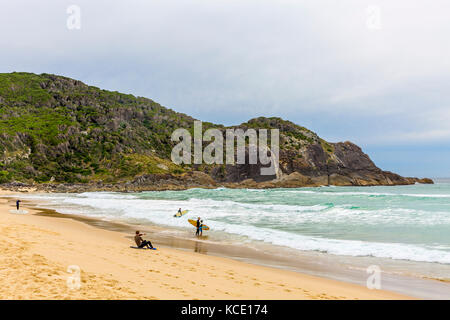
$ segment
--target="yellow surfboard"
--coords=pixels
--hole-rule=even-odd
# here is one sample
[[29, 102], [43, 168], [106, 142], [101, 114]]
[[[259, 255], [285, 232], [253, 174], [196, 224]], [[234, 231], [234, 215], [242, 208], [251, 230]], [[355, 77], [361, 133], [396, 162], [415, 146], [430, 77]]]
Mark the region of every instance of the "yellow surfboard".
[[189, 210], [185, 210], [180, 213], [178, 212], [173, 216], [176, 217], [180, 217], [187, 213], [188, 213]]
[[[197, 221], [192, 219], [188, 219], [188, 222], [194, 226], [195, 228], [197, 225]], [[202, 227], [202, 229], [203, 231], [210, 230], [210, 229], [207, 225], [203, 224]]]

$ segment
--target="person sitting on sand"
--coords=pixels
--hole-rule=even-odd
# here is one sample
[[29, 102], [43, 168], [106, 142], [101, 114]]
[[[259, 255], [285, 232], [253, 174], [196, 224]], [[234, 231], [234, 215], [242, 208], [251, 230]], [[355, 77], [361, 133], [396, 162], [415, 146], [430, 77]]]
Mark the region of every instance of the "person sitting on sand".
[[142, 235], [146, 235], [144, 234], [140, 234], [140, 231], [136, 231], [136, 234], [134, 238], [137, 246], [138, 248], [142, 248], [146, 247], [150, 249], [153, 249], [153, 247], [150, 241], [149, 241], [142, 239]]
[[201, 222], [200, 223], [200, 218], [199, 216], [196, 222], [196, 229], [197, 227], [196, 234], [194, 235], [198, 236], [200, 232], [200, 228]]

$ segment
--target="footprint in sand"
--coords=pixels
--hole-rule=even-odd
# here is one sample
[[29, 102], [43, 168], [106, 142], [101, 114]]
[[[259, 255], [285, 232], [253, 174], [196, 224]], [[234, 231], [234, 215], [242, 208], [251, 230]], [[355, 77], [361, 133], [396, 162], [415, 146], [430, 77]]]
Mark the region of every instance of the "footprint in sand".
[[151, 269], [148, 271], [156, 273], [160, 273], [160, 271], [158, 270], [153, 270]]

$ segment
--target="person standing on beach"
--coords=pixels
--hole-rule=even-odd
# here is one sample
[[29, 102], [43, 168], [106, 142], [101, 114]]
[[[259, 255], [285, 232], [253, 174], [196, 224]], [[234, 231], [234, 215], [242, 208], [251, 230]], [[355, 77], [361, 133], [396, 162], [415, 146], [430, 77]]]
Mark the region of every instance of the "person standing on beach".
[[200, 218], [199, 216], [196, 222], [196, 229], [197, 227], [196, 234], [194, 235], [199, 236], [200, 232], [200, 228], [201, 222], [200, 223]]
[[146, 247], [150, 249], [153, 249], [153, 247], [150, 241], [144, 240], [141, 236], [146, 234], [140, 234], [139, 230], [138, 232], [137, 230], [134, 238], [136, 243], [136, 244], [138, 248], [142, 248]]
[[202, 236], [203, 221], [202, 219], [200, 222], [199, 230], [200, 232], [200, 236]]
[[16, 207], [18, 211], [19, 209], [21, 200], [17, 200], [16, 203]]

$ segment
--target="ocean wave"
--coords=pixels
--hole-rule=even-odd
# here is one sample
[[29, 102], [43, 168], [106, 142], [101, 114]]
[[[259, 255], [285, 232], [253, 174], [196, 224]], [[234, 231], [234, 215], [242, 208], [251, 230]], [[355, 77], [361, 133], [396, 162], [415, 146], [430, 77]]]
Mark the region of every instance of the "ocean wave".
[[377, 209], [361, 207], [350, 202], [336, 205], [332, 202], [308, 205], [261, 203], [249, 203], [230, 200], [221, 200], [190, 198], [186, 200], [174, 199], [145, 199], [135, 195], [116, 193], [101, 193], [89, 193], [66, 195], [48, 194], [37, 197], [66, 205], [76, 205], [83, 209], [81, 214], [106, 214], [120, 217], [129, 215], [129, 210], [143, 219], [149, 218], [150, 214], [164, 217], [162, 221], [181, 208], [189, 209], [192, 213], [217, 220], [228, 219], [230, 223], [238, 222], [250, 224], [256, 223], [260, 225], [266, 223], [297, 225], [312, 223], [323, 224], [331, 223], [340, 225], [345, 224], [358, 226], [363, 225], [390, 225], [419, 226], [450, 225], [450, 213], [445, 211], [435, 211], [431, 213], [429, 211], [416, 208], [381, 208]]
[[[365, 256], [450, 264], [449, 242], [444, 236], [448, 234], [450, 223], [450, 212], [444, 210], [446, 201], [420, 200], [417, 206], [416, 201], [385, 198], [365, 200], [347, 196], [356, 195], [376, 195], [389, 194], [395, 196], [404, 194], [353, 191], [349, 192], [320, 192], [309, 190], [266, 190], [264, 196], [258, 191], [224, 189], [218, 190], [191, 190], [185, 191], [169, 191], [128, 194], [109, 192], [88, 192], [80, 194], [30, 194], [22, 197], [43, 199], [52, 204], [54, 208], [63, 213], [73, 213], [129, 222], [149, 223], [177, 228], [192, 229], [185, 218], [202, 217], [213, 231], [224, 232], [253, 241], [262, 241], [299, 250], [324, 252], [337, 255]], [[191, 210], [183, 219], [172, 218], [179, 207]], [[295, 197], [295, 192], [305, 193], [307, 198]], [[318, 192], [323, 198], [313, 198]], [[341, 198], [327, 197], [338, 194]], [[390, 233], [385, 233], [385, 229], [394, 230]], [[390, 236], [387, 240], [379, 234]], [[439, 194], [425, 194], [431, 196], [443, 195]], [[413, 196], [422, 196], [421, 192]]]
[[450, 194], [424, 194], [402, 193], [389, 193], [367, 192], [352, 191], [346, 192], [320, 191], [302, 190], [288, 190], [283, 192], [289, 193], [306, 194], [311, 194], [331, 196], [357, 196], [362, 195], [366, 196], [383, 197], [409, 197], [430, 198], [450, 198]]
[[317, 251], [325, 253], [337, 255], [360, 256], [370, 256], [382, 258], [389, 258], [399, 260], [407, 260], [421, 262], [432, 262], [444, 264], [450, 264], [450, 252], [433, 249], [429, 249], [415, 245], [396, 243], [390, 243], [370, 242], [355, 240], [351, 240], [331, 239], [299, 235], [271, 229], [266, 229], [251, 227], [244, 228], [234, 225], [227, 225], [219, 223], [215, 223], [214, 228], [225, 232], [237, 234], [241, 236], [246, 236], [253, 240], [257, 240], [277, 245], [284, 246], [303, 251]]
[[139, 198], [135, 195], [116, 192], [83, 192], [85, 193], [76, 194], [76, 197], [82, 198], [99, 199], [135, 199]]

